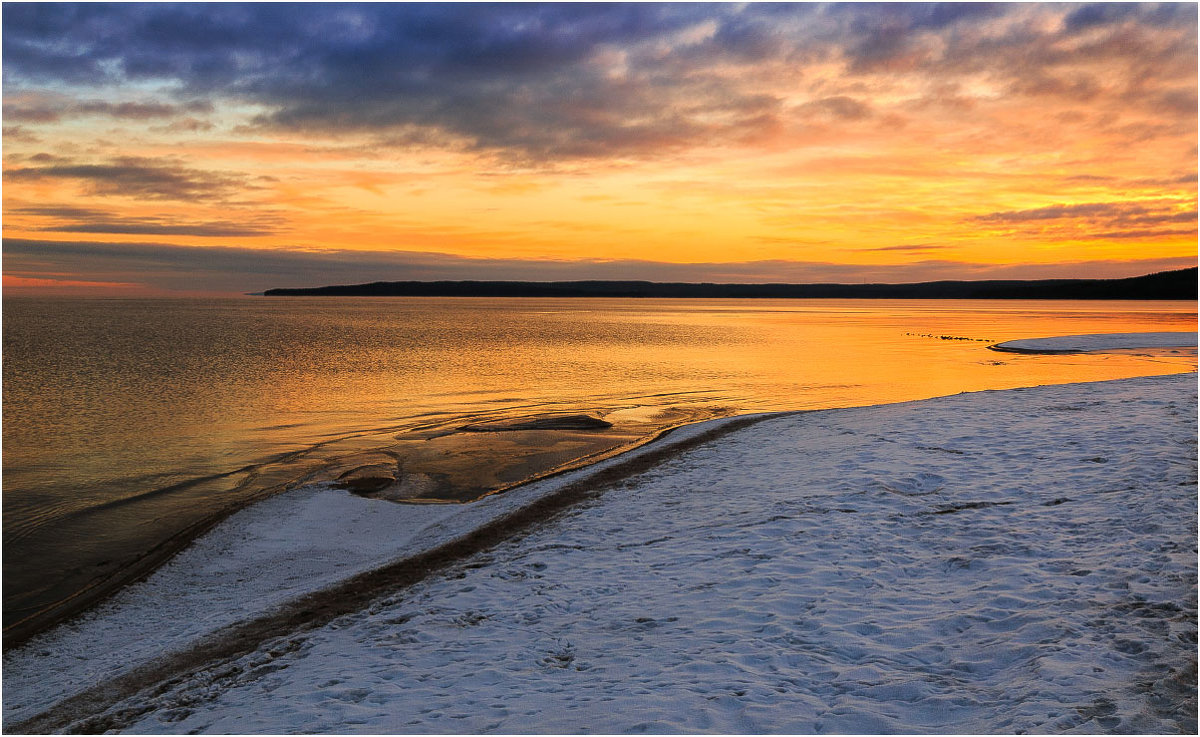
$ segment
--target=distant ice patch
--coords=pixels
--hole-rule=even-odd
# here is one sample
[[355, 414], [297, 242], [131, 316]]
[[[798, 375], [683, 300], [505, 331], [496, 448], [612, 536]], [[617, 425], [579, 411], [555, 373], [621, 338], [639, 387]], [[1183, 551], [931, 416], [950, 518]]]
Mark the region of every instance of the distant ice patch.
[[1132, 333], [1090, 334], [1036, 338], [1007, 341], [990, 346], [993, 350], [1022, 353], [1063, 353], [1121, 351], [1135, 349], [1197, 348], [1197, 332], [1141, 332]]

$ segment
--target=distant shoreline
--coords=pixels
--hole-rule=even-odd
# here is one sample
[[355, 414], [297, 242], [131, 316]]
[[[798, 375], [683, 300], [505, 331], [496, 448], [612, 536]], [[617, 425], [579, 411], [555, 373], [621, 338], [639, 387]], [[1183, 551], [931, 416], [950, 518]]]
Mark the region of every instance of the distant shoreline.
[[1046, 299], [1197, 300], [1197, 267], [1121, 279], [1079, 279], [940, 281], [902, 284], [788, 284], [674, 283], [639, 281], [399, 281], [303, 288], [281, 288], [265, 290], [263, 296], [349, 296], [372, 297], [403, 296], [438, 297], [634, 298], [785, 299], [808, 298], [925, 299]]

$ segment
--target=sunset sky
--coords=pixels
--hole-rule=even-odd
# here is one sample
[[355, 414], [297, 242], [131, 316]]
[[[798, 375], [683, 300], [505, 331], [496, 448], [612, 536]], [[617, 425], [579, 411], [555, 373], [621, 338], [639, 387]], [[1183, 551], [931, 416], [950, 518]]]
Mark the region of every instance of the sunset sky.
[[646, 279], [658, 281], [794, 282], [1124, 276], [1195, 265], [1197, 253], [1197, 4], [703, 4], [369, 4], [3, 4], [3, 268], [5, 293], [233, 294], [270, 288], [410, 279]]

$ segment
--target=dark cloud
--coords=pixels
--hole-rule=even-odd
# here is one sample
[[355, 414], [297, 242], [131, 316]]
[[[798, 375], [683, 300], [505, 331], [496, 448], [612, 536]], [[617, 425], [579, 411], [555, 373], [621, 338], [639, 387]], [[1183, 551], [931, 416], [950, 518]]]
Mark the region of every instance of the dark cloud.
[[6, 102], [3, 107], [3, 116], [10, 121], [33, 123], [51, 123], [66, 118], [97, 115], [126, 120], [145, 120], [174, 117], [182, 114], [212, 111], [212, 103], [207, 101], [193, 101], [179, 105], [153, 102], [112, 102], [101, 100], [90, 100], [76, 101], [59, 97], [43, 97], [25, 101]]
[[1128, 239], [1159, 238], [1175, 236], [1196, 236], [1198, 230], [1194, 229], [1149, 229], [1088, 233], [1088, 237], [1102, 239]]
[[809, 102], [799, 107], [806, 112], [814, 112], [840, 120], [859, 120], [872, 116], [872, 111], [869, 105], [857, 99], [846, 96], [832, 96]]
[[[1041, 237], [1087, 238], [1108, 240], [1195, 236], [1198, 213], [1195, 209], [1179, 210], [1176, 202], [1159, 200], [1148, 202], [1109, 202], [1065, 204], [1026, 210], [997, 212], [975, 217], [974, 221], [1017, 228], [1036, 228]], [[1186, 222], [1194, 227], [1187, 229], [1164, 227]]]
[[176, 235], [206, 237], [254, 237], [270, 235], [274, 232], [265, 228], [246, 226], [228, 222], [174, 223], [143, 219], [131, 220], [127, 219], [111, 221], [73, 222], [60, 225], [37, 228], [41, 232], [101, 233], [131, 235]]
[[183, 222], [173, 217], [118, 217], [98, 209], [74, 207], [46, 206], [12, 208], [6, 211], [9, 215], [25, 215], [56, 220], [54, 224], [35, 227], [35, 231], [47, 232], [106, 233], [132, 235], [177, 235], [207, 237], [256, 237], [280, 233], [277, 222], [270, 217], [259, 214], [251, 216], [248, 222], [225, 221]]
[[10, 142], [37, 143], [41, 140], [30, 131], [24, 126], [3, 126], [3, 139]]
[[835, 12], [841, 18], [839, 35], [831, 40], [849, 61], [852, 71], [863, 73], [920, 67], [939, 62], [940, 56], [935, 44], [929, 44], [930, 36], [937, 35], [947, 40], [954, 40], [953, 28], [961, 24], [976, 23], [1011, 12], [1015, 9], [1002, 3], [938, 3], [916, 4], [884, 3], [853, 3], [835, 6]]
[[1071, 33], [1086, 31], [1099, 26], [1109, 26], [1128, 21], [1133, 21], [1158, 26], [1175, 26], [1189, 21], [1194, 22], [1196, 18], [1196, 5], [1192, 3], [1089, 3], [1077, 8], [1068, 14], [1064, 20], [1064, 26]]
[[192, 133], [212, 130], [215, 126], [211, 123], [207, 121], [192, 117], [188, 117], [173, 122], [165, 126], [152, 130], [164, 130], [168, 132], [179, 132]]
[[61, 117], [61, 111], [46, 106], [30, 105], [25, 106], [6, 104], [3, 108], [3, 115], [6, 120], [24, 123], [44, 123], [57, 122]]
[[[856, 74], [905, 71], [946, 76], [982, 73], [1023, 94], [1081, 99], [1112, 93], [1126, 106], [1153, 113], [1194, 114], [1196, 8], [1188, 4], [1056, 7], [1066, 24], [1013, 22], [999, 35], [978, 33], [983, 22], [1027, 13], [1031, 5], [975, 3], [923, 4], [475, 4], [292, 4], [113, 4], [8, 3], [3, 6], [5, 91], [56, 85], [120, 85], [163, 81], [184, 100], [227, 99], [266, 107], [256, 125], [302, 131], [365, 132], [394, 143], [447, 142], [526, 159], [650, 154], [717, 141], [746, 140], [768, 135], [789, 123], [780, 101], [746, 84], [775, 63], [796, 80], [810, 61], [840, 60]], [[146, 119], [168, 114], [166, 102], [97, 105], [90, 113]], [[868, 114], [854, 98], [831, 93], [814, 103], [845, 120]], [[1113, 60], [1116, 77], [1103, 83], [1064, 68], [1088, 60]], [[31, 120], [54, 112], [31, 107], [14, 112]], [[809, 115], [803, 104], [791, 112]]]
[[1116, 224], [1141, 224], [1197, 221], [1196, 210], [1176, 211], [1169, 202], [1157, 202], [1146, 204], [1134, 202], [1101, 202], [1057, 205], [1027, 210], [996, 212], [978, 216], [976, 220], [995, 223], [1021, 223], [1033, 221], [1075, 219], [1110, 222]]
[[975, 219], [992, 222], [1022, 222], [1034, 220], [1047, 220], [1067, 218], [1096, 217], [1114, 217], [1132, 212], [1143, 213], [1147, 211], [1146, 207], [1117, 202], [1065, 204], [1025, 210], [995, 212], [979, 216]]
[[135, 282], [152, 288], [184, 292], [255, 292], [270, 288], [362, 283], [383, 280], [566, 280], [597, 279], [741, 283], [794, 282], [891, 283], [953, 279], [1083, 277], [1120, 277], [1195, 266], [1195, 257], [1123, 261], [1097, 261], [1056, 264], [995, 265], [933, 259], [903, 265], [851, 265], [820, 262], [774, 261], [680, 264], [635, 260], [534, 260], [469, 258], [418, 252], [312, 251], [223, 247], [188, 247], [164, 244], [45, 241], [6, 238], [2, 243], [6, 275], [30, 278], [70, 278], [90, 281]]
[[235, 175], [195, 169], [174, 163], [142, 158], [126, 157], [103, 164], [57, 163], [46, 166], [33, 166], [10, 169], [4, 172], [4, 179], [14, 181], [57, 179], [73, 180], [86, 184], [94, 194], [123, 196], [152, 199], [189, 201], [222, 199], [235, 193], [244, 183]]
[[1024, 95], [1053, 97], [1073, 101], [1085, 102], [1094, 99], [1103, 92], [1102, 85], [1092, 76], [1081, 73], [1059, 76], [1036, 73], [1013, 81], [1009, 89], [1011, 93]]
[[922, 252], [947, 249], [950, 246], [930, 244], [913, 244], [911, 245], [898, 245], [861, 249], [856, 249], [871, 252]]
[[104, 212], [98, 209], [66, 206], [35, 206], [29, 207], [6, 208], [6, 213], [30, 215], [41, 217], [66, 218], [83, 220], [104, 217]]

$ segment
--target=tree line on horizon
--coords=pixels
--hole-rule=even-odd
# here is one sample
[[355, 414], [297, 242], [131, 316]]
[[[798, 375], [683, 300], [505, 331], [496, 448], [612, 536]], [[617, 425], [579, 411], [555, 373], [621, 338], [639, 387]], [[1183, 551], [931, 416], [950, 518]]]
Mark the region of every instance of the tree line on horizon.
[[774, 283], [762, 284], [662, 282], [607, 280], [553, 281], [383, 281], [353, 285], [268, 289], [264, 296], [402, 296], [477, 297], [606, 297], [633, 298], [846, 298], [999, 299], [1197, 299], [1197, 267], [1119, 279], [1076, 279], [941, 281], [900, 284], [847, 284], [825, 283], [801, 284]]

